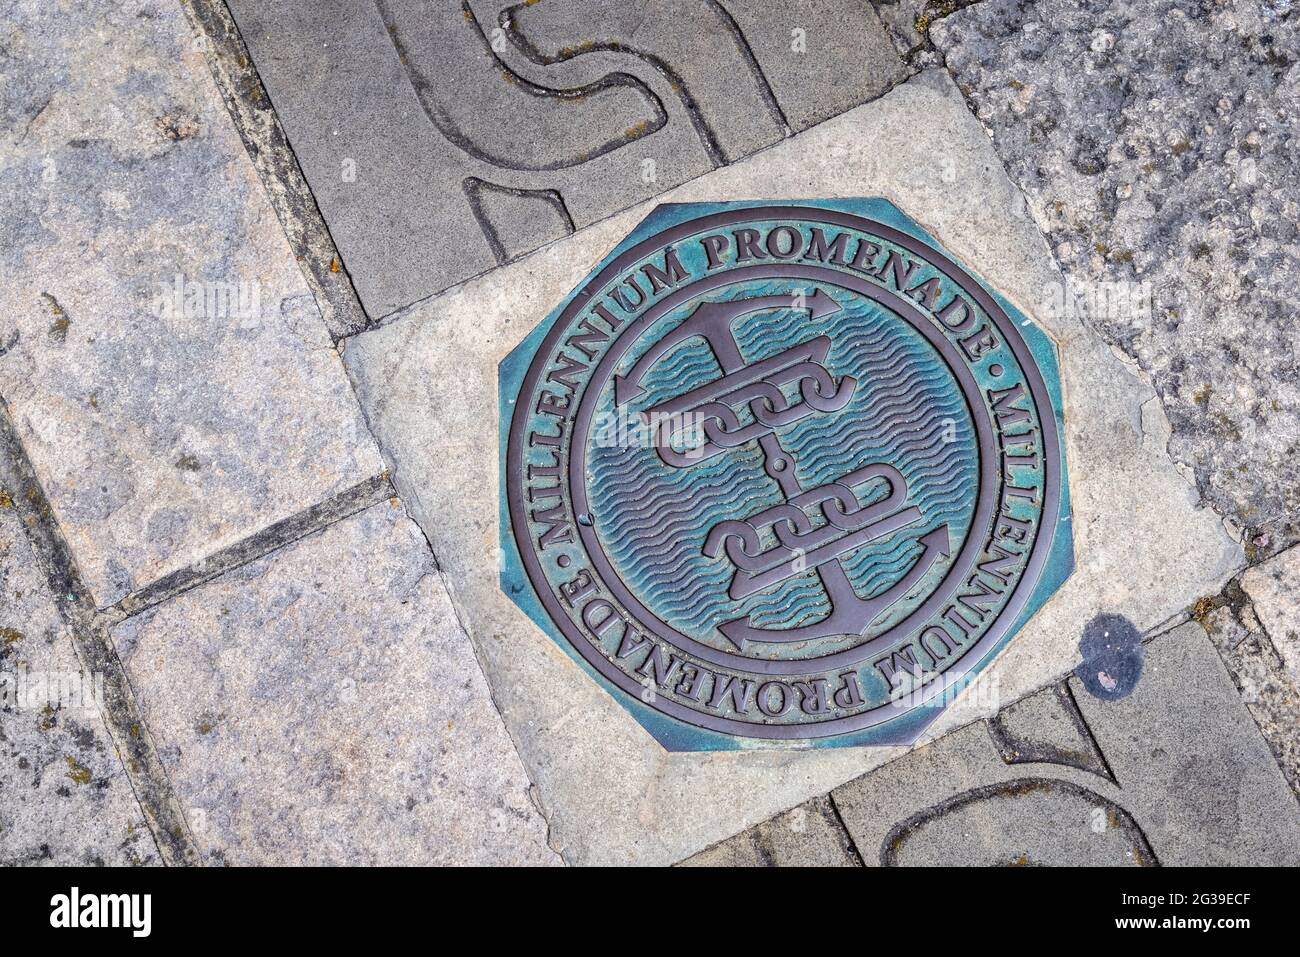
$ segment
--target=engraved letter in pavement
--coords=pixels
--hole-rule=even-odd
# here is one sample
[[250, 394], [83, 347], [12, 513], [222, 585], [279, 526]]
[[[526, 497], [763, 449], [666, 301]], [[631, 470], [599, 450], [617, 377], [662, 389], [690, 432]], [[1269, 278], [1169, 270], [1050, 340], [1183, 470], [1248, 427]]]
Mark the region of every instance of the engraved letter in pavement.
[[[638, 57], [668, 80], [698, 131], [716, 166], [757, 147], [770, 144], [789, 134], [789, 125], [736, 23], [721, 5], [711, 0], [639, 0], [612, 5], [605, 0], [577, 0], [564, 4], [519, 4], [501, 12], [501, 24], [514, 43], [535, 63], [549, 65], [606, 52]], [[693, 18], [704, 20], [696, 29], [684, 30], [682, 24]]]
[[[314, 0], [227, 0], [236, 22], [367, 314], [375, 320], [709, 171], [883, 93], [906, 73], [870, 4], [850, 0], [824, 0], [795, 14], [784, 0], [610, 0], [545, 0], [522, 6], [503, 0], [363, 0], [351, 3]], [[807, 34], [804, 52], [790, 51], [793, 26]]]
[[468, 4], [457, 0], [426, 0], [418, 5], [398, 0], [374, 0], [425, 114], [447, 139], [472, 156], [490, 165], [516, 170], [547, 171], [578, 165], [661, 128], [668, 118], [657, 97], [638, 80], [626, 74], [612, 74], [576, 89], [553, 89], [527, 81], [509, 70], [496, 56]]

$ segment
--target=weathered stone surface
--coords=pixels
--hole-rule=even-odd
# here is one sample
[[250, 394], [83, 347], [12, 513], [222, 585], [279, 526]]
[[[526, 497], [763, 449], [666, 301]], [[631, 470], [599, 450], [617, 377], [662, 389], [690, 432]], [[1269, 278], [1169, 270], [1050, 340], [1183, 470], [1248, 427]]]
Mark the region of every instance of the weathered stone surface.
[[1295, 732], [1300, 726], [1300, 692], [1288, 674], [1284, 664], [1265, 634], [1253, 631], [1224, 655], [1224, 660], [1245, 703], [1273, 753], [1279, 767], [1296, 795], [1300, 798], [1300, 737]]
[[[232, 0], [230, 5], [367, 311], [378, 318], [520, 254], [786, 136], [791, 132], [875, 96], [903, 76], [903, 66], [869, 5], [851, 0], [827, 0], [795, 12], [778, 0], [702, 4], [693, 0], [637, 0], [613, 4], [598, 0], [509, 4], [504, 0], [399, 0], [339, 5], [323, 17], [315, 0]], [[485, 186], [493, 200], [514, 197], [512, 206], [494, 211], [479, 201]]]
[[708, 849], [682, 863], [686, 866], [731, 867], [784, 866], [809, 867], [842, 867], [861, 866], [856, 853], [829, 800], [823, 797], [808, 802]]
[[925, 35], [918, 27], [918, 20], [931, 0], [870, 0], [900, 56], [907, 57], [920, 50], [925, 41]]
[[[1021, 185], [1068, 278], [1079, 287], [1091, 324], [1150, 375], [1172, 427], [1169, 452], [1192, 471], [1201, 494], [1248, 533], [1249, 546], [1269, 549], [1300, 540], [1300, 385], [1293, 307], [1300, 294], [1300, 168], [1294, 160], [1300, 145], [1300, 31], [1289, 0], [1089, 0], [986, 0], [936, 23], [930, 34], [994, 140], [1013, 180]], [[1149, 283], [1151, 308], [1136, 308], [1115, 295], [1115, 283]]]
[[53, 5], [25, 0], [6, 6], [7, 53], [0, 179], [0, 389], [83, 572], [101, 606], [383, 470], [382, 462], [359, 414], [318, 311], [179, 8], [168, 0]]
[[130, 865], [159, 863], [158, 852], [97, 708], [99, 697], [95, 675], [83, 672], [53, 597], [41, 577], [12, 504], [5, 505], [9, 493], [0, 488], [0, 865]]
[[1294, 681], [1300, 686], [1300, 547], [1294, 547], [1249, 570], [1242, 577], [1240, 585], [1252, 601], [1254, 614], [1283, 659]]
[[194, 837], [210, 861], [243, 864], [544, 864], [558, 860], [546, 844], [545, 824], [528, 798], [528, 780], [491, 700], [472, 648], [459, 626], [424, 538], [398, 505], [384, 502], [119, 625], [113, 635]]
[[942, 61], [930, 39], [930, 30], [936, 22], [958, 10], [980, 0], [870, 0], [900, 55], [911, 65], [917, 67], [930, 67]]
[[1243, 574], [1233, 601], [1209, 610], [1198, 618], [1222, 655], [1243, 699], [1273, 752], [1282, 771], [1296, 794], [1300, 795], [1300, 716], [1300, 678], [1297, 674], [1297, 611], [1295, 593], [1300, 586], [1300, 570], [1295, 566], [1300, 549], [1293, 547]]
[[[974, 724], [833, 792], [832, 797], [867, 864], [1039, 864], [1294, 865], [1300, 861], [1300, 810], [1205, 632], [1193, 622], [1149, 642], [1149, 667], [1131, 696], [1105, 701], [1089, 695], [1080, 680], [1071, 678], [1067, 695], [1050, 689], [1037, 693], [1035, 710], [1044, 715], [1054, 707], [1073, 710], [1068, 723], [1083, 722], [1106, 766], [1090, 771], [1075, 765], [1066, 754], [1010, 764], [983, 723]], [[1074, 734], [1045, 722], [1036, 733], [1064, 745]]]
[[[668, 756], [499, 591], [494, 562], [498, 538], [498, 456], [497, 364], [649, 210], [646, 203], [408, 311], [401, 319], [350, 340], [345, 359], [377, 433], [396, 463], [395, 479], [440, 557], [454, 600], [482, 656], [499, 703], [549, 811], [554, 843], [572, 861], [677, 861], [898, 754], [894, 748], [841, 754], [780, 751]], [[669, 193], [665, 201], [881, 195], [894, 202], [1056, 337], [1061, 345], [1078, 570], [1013, 643], [988, 676], [988, 685], [1008, 701], [1047, 684], [1078, 664], [1081, 629], [1100, 610], [1127, 610], [1141, 630], [1151, 628], [1219, 589], [1242, 561], [1240, 550], [1143, 428], [1142, 408], [1154, 394], [1072, 316], [1044, 316], [1036, 307], [1060, 277], [987, 139], [950, 80], [931, 70], [871, 104], [806, 131], [793, 139]], [[993, 702], [966, 698], [933, 728], [936, 734], [997, 710]]]

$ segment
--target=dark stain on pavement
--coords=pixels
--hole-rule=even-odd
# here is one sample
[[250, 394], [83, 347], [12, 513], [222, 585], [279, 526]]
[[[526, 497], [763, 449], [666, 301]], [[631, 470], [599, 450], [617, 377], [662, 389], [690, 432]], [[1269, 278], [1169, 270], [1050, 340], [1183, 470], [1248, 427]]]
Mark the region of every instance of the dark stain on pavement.
[[1084, 661], [1075, 669], [1075, 674], [1093, 696], [1105, 700], [1115, 700], [1128, 696], [1136, 686], [1141, 675], [1144, 655], [1140, 632], [1133, 623], [1123, 616], [1115, 614], [1098, 614], [1085, 625], [1079, 647]]

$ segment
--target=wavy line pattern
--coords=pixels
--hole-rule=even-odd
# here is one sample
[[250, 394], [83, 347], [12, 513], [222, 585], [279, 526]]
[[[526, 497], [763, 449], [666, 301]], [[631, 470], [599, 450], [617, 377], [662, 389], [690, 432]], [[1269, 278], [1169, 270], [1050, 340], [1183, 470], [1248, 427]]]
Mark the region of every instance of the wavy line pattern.
[[[957, 543], [968, 529], [977, 473], [974, 435], [960, 390], [924, 340], [904, 322], [877, 305], [839, 295], [842, 311], [814, 321], [804, 312], [781, 308], [739, 320], [735, 330], [740, 350], [751, 362], [819, 334], [830, 334], [833, 344], [826, 364], [837, 376], [853, 375], [859, 383], [852, 401], [838, 413], [814, 416], [780, 430], [781, 442], [797, 461], [797, 473], [805, 489], [828, 482], [870, 462], [887, 461], [899, 468], [908, 481], [910, 499], [923, 513], [923, 522], [858, 549], [843, 562], [857, 591], [866, 598], [886, 588], [905, 574], [919, 552], [917, 533], [948, 521]], [[689, 469], [668, 468], [650, 447], [590, 447], [588, 485], [596, 530], [618, 572], [661, 618], [685, 634], [717, 645], [716, 625], [746, 615], [760, 628], [787, 628], [817, 620], [827, 612], [826, 595], [815, 572], [788, 581], [772, 591], [736, 603], [725, 595], [734, 569], [726, 559], [709, 559], [701, 553], [705, 536], [717, 521], [745, 515], [784, 500], [776, 483], [766, 475], [756, 442]], [[645, 408], [715, 379], [721, 371], [706, 344], [690, 339], [659, 361], [643, 380]], [[685, 310], [663, 318], [624, 363], [629, 366], [643, 348], [683, 320]], [[751, 283], [731, 295], [755, 296], [783, 291], [763, 283]], [[909, 611], [915, 602], [896, 607], [878, 626], [883, 627]], [[598, 413], [613, 412], [612, 389], [599, 400]], [[786, 644], [767, 653], [784, 656], [805, 651]], [[884, 488], [863, 487], [864, 501]], [[935, 580], [947, 570], [943, 562], [930, 573]]]

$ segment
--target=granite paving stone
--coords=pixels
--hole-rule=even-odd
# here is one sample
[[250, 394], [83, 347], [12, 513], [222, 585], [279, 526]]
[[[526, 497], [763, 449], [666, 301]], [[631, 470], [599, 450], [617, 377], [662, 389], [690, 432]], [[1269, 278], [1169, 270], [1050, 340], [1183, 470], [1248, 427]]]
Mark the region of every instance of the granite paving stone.
[[854, 0], [824, 0], [795, 8], [778, 0], [631, 0], [615, 4], [589, 0], [511, 3], [495, 0], [396, 0], [332, 5], [324, 17], [316, 0], [231, 0], [232, 11], [367, 311], [376, 319], [479, 273], [878, 95], [906, 74], [871, 6]]
[[[929, 33], [985, 126], [1013, 181], [1021, 186], [1092, 327], [1136, 362], [1155, 386], [1171, 427], [1169, 451], [1192, 475], [1202, 495], [1245, 533], [1247, 547], [1259, 558], [1300, 539], [1300, 358], [1294, 334], [1295, 303], [1300, 296], [1300, 163], [1300, 26], [1291, 0], [986, 0], [939, 20]], [[1115, 293], [1133, 290], [1143, 309]]]
[[99, 711], [99, 684], [94, 673], [83, 671], [53, 595], [40, 574], [7, 490], [0, 489], [0, 865], [158, 865], [159, 854]]
[[546, 844], [546, 825], [530, 799], [528, 779], [492, 701], [474, 652], [455, 616], [427, 543], [398, 502], [381, 503], [116, 626], [112, 633], [195, 840], [209, 864], [550, 864], [559, 860]]
[[1294, 547], [1250, 569], [1242, 576], [1241, 587], [1251, 600], [1254, 615], [1285, 662], [1292, 679], [1300, 687], [1300, 547]]
[[170, 0], [132, 0], [111, 4], [22, 0], [5, 5], [6, 67], [0, 104], [0, 269], [0, 391], [98, 605], [110, 605], [129, 593], [382, 471], [382, 460], [367, 431], [321, 317], [179, 6]]
[[1242, 697], [1269, 745], [1280, 769], [1296, 795], [1300, 798], [1300, 737], [1295, 733], [1300, 724], [1300, 691], [1267, 636], [1260, 632], [1252, 632], [1223, 656]]
[[[570, 862], [671, 862], [688, 856], [899, 754], [897, 748], [836, 753], [764, 750], [708, 755], [666, 754], [514, 606], [498, 589], [497, 364], [654, 205], [648, 202], [404, 312], [397, 320], [351, 339], [344, 357], [377, 435], [395, 464], [394, 480], [439, 555], [454, 601], [483, 659], [494, 693], [547, 810], [553, 843]], [[670, 192], [664, 201], [881, 195], [896, 204], [1052, 334], [1061, 345], [1078, 571], [1016, 639], [985, 679], [994, 694], [964, 698], [931, 729], [935, 736], [968, 722], [1057, 679], [1078, 664], [1082, 627], [1100, 611], [1126, 612], [1140, 630], [1152, 629], [1220, 588], [1244, 564], [1243, 553], [1164, 452], [1165, 425], [1152, 388], [1073, 316], [1039, 309], [1046, 291], [1062, 281], [1017, 189], [1007, 180], [990, 141], [951, 80], [936, 70], [923, 73], [873, 102]]]
[[[1012, 706], [1015, 711], [1029, 706], [1038, 718], [1034, 736], [1060, 748], [1010, 760], [992, 723], [978, 722], [834, 791], [831, 796], [866, 864], [1042, 865], [1295, 865], [1300, 862], [1300, 809], [1204, 629], [1192, 622], [1149, 641], [1144, 675], [1130, 695], [1108, 701], [1091, 695], [1077, 677]], [[1105, 766], [1085, 768], [1073, 760], [1074, 727], [1081, 723]], [[1046, 720], [1055, 711], [1065, 720]]]

